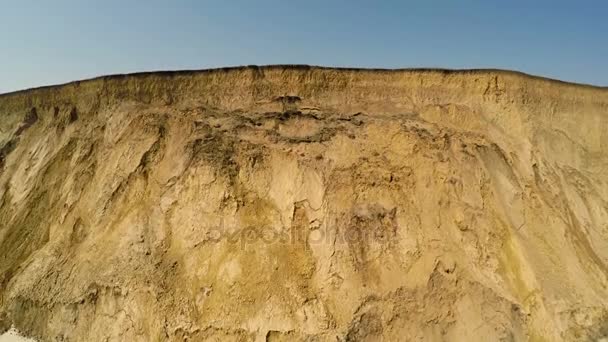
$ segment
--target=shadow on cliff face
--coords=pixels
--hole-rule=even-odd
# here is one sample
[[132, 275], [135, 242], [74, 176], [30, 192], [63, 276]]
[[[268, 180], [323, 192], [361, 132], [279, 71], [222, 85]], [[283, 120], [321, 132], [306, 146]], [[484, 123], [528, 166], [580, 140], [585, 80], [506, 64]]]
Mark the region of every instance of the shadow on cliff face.
[[17, 144], [19, 138], [24, 132], [38, 121], [37, 109], [34, 106], [25, 116], [21, 124], [17, 128], [12, 138], [5, 143], [0, 149], [0, 172], [1, 172], [8, 156], [15, 148]]

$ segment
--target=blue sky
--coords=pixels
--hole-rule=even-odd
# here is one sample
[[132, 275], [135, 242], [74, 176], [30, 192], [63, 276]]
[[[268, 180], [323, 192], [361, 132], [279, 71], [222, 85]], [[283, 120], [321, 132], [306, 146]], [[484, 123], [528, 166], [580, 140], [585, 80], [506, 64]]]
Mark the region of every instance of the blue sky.
[[309, 1], [152, 0], [143, 1], [29, 0], [0, 0], [0, 93], [108, 74], [155, 70], [195, 69], [250, 64], [308, 64], [332, 66], [400, 68], [405, 67], [483, 68], [512, 69], [573, 82], [608, 85], [608, 1], [513, 0], [411, 1]]

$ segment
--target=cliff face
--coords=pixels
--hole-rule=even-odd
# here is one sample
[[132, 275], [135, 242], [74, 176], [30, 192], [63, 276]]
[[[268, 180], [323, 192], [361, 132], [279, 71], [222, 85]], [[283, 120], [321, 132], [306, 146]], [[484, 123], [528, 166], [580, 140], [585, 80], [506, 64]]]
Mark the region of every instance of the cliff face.
[[0, 323], [43, 339], [86, 340], [300, 340], [522, 340], [547, 341], [597, 339], [608, 333], [608, 91], [501, 71], [349, 70], [288, 66], [116, 76], [0, 96]]

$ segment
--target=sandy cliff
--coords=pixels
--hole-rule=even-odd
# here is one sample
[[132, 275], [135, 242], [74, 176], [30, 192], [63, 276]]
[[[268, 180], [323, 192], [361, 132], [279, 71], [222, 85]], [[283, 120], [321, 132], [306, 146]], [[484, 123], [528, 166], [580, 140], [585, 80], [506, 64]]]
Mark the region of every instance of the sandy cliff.
[[327, 341], [420, 340], [436, 341], [507, 340], [555, 341], [594, 340], [608, 335], [608, 90], [547, 80], [504, 71], [357, 70], [294, 66], [274, 66], [106, 77], [59, 86], [0, 95], [0, 327], [14, 327], [42, 340], [219, 340], [248, 341], [311, 340]]

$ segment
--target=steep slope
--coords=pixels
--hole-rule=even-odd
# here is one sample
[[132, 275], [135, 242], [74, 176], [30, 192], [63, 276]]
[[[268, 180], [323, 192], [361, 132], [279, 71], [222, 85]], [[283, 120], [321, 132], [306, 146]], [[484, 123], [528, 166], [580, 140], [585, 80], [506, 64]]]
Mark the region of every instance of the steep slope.
[[295, 66], [274, 66], [116, 76], [2, 95], [0, 101], [0, 324], [46, 340], [231, 340], [235, 341], [326, 340], [424, 340], [431, 341], [510, 340], [555, 341], [594, 340], [608, 335], [608, 89], [562, 83], [505, 71], [358, 70]]

